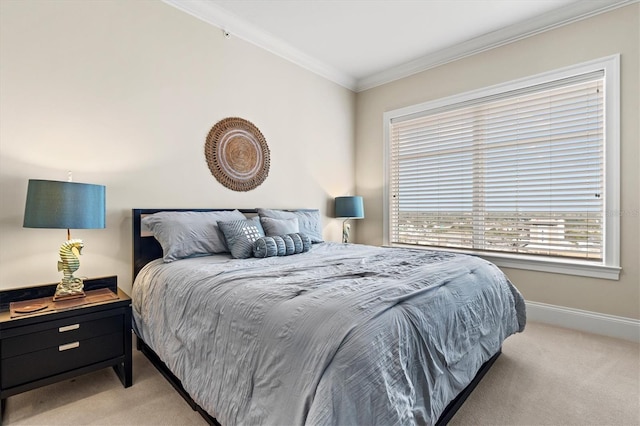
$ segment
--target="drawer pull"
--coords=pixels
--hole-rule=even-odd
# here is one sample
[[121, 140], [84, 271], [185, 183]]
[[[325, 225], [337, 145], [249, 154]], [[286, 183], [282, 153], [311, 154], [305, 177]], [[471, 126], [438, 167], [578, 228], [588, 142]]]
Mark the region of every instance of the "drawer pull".
[[80, 342], [78, 341], [67, 344], [61, 345], [59, 346], [59, 350], [60, 352], [75, 348], [77, 348], [80, 346]]
[[74, 325], [62, 326], [64, 327], [59, 327], [59, 331], [60, 333], [78, 329], [80, 328], [80, 324], [72, 324]]

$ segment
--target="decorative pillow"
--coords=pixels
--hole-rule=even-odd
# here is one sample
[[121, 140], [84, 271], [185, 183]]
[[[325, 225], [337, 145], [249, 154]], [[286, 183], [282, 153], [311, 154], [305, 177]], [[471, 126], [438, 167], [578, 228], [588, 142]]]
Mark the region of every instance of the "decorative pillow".
[[223, 222], [217, 222], [224, 235], [228, 246], [230, 250], [232, 257], [242, 259], [251, 257], [254, 243], [258, 239], [265, 236], [263, 229], [257, 217], [252, 219]]
[[143, 217], [141, 223], [151, 231], [162, 247], [163, 251], [163, 260], [167, 263], [184, 258], [222, 253], [229, 251], [223, 235], [218, 226], [217, 221], [223, 221], [242, 220], [246, 218], [239, 210], [227, 211], [195, 212], [197, 211], [177, 212], [164, 211]]
[[277, 219], [264, 216], [266, 217], [260, 217], [260, 221], [263, 228], [266, 236], [278, 236], [293, 233], [299, 232], [298, 218], [294, 217], [286, 219]]
[[285, 255], [290, 255], [295, 254], [295, 246], [292, 238], [288, 235], [284, 235], [282, 236], [281, 236], [285, 244]]
[[299, 232], [308, 235], [313, 243], [319, 243], [324, 241], [322, 235], [322, 224], [319, 210], [315, 209], [310, 209], [289, 211], [259, 208], [257, 210], [259, 217], [267, 217], [277, 219], [283, 219], [298, 218]]
[[309, 236], [305, 234], [299, 233], [297, 234], [301, 237], [302, 247], [302, 252], [306, 252], [310, 250], [312, 246], [312, 242]]
[[261, 258], [271, 257], [280, 255], [281, 256], [284, 254], [278, 254], [278, 247], [275, 238], [282, 239], [279, 237], [261, 237], [254, 242], [253, 249], [253, 253], [254, 257]]
[[291, 238], [294, 248], [293, 254], [302, 253], [303, 248], [303, 245], [301, 237], [296, 233], [288, 234], [288, 236]]
[[307, 235], [299, 233], [290, 233], [290, 234], [279, 236], [267, 236], [259, 238], [254, 242], [253, 249], [253, 253], [254, 257], [263, 258], [275, 256], [282, 256], [301, 253], [309, 251], [311, 247], [311, 240]]
[[[272, 236], [273, 239], [276, 245], [276, 255], [279, 256], [284, 256], [286, 253], [286, 245], [284, 239], [280, 236]], [[255, 248], [255, 242], [254, 244], [254, 250]]]

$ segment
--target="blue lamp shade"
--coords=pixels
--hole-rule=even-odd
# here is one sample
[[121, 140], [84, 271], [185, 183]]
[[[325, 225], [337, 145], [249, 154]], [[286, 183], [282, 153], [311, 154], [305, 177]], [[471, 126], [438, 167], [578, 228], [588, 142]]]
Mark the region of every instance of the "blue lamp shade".
[[364, 214], [363, 199], [361, 196], [344, 196], [340, 197], [335, 197], [335, 218], [364, 218]]
[[90, 184], [71, 182], [40, 180], [29, 180], [23, 226], [29, 228], [82, 229], [94, 229], [105, 228], [105, 186]]

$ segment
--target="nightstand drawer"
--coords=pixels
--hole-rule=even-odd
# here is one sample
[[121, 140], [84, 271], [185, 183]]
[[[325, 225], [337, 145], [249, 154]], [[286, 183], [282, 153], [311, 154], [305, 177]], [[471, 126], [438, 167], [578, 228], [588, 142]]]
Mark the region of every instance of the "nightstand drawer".
[[59, 345], [41, 350], [2, 359], [1, 364], [2, 377], [1, 382], [2, 388], [8, 388], [39, 379], [109, 359], [124, 355], [124, 338], [122, 328], [115, 333], [108, 334], [83, 340], [67, 340]]
[[95, 319], [91, 316], [78, 316], [60, 321], [52, 322], [49, 328], [34, 332], [33, 327], [26, 327], [22, 330], [18, 329], [14, 330], [13, 336], [2, 339], [0, 351], [3, 359], [51, 348], [57, 348], [61, 345], [90, 338], [123, 331], [123, 315], [112, 315], [102, 318]]

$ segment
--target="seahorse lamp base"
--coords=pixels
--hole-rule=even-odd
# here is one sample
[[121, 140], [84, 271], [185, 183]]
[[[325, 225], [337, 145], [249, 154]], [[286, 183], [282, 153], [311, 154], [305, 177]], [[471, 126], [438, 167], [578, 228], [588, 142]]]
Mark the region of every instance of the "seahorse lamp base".
[[345, 243], [349, 243], [350, 235], [350, 225], [351, 224], [347, 223], [347, 219], [343, 221], [343, 235], [342, 242]]
[[78, 257], [81, 253], [83, 246], [82, 240], [76, 239], [69, 239], [63, 243], [60, 249], [60, 256], [61, 260], [58, 263], [58, 271], [63, 271], [63, 277], [61, 281], [57, 286], [55, 294], [53, 298], [54, 301], [67, 299], [71, 299], [85, 297], [83, 280], [74, 276], [73, 273], [79, 269], [79, 261]]

